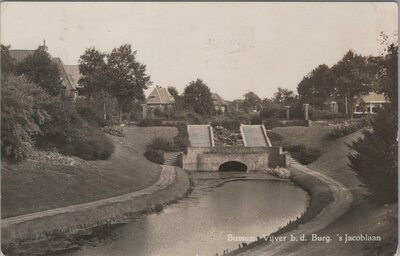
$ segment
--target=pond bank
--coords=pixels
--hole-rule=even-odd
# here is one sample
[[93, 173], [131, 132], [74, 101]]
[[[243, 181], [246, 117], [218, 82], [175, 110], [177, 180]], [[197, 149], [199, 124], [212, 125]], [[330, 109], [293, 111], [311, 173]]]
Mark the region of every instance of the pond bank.
[[291, 235], [299, 238], [304, 235], [306, 238], [327, 226], [345, 213], [349, 208], [353, 199], [351, 192], [345, 186], [333, 179], [325, 175], [312, 170], [298, 163], [290, 158], [290, 163], [288, 168], [291, 173], [291, 180], [308, 192], [311, 198], [309, 207], [303, 216], [297, 220], [270, 235], [277, 237], [285, 237], [287, 242], [279, 243], [271, 243], [263, 239], [253, 243], [247, 244], [244, 247], [239, 245], [239, 249], [229, 253], [228, 255], [285, 255], [282, 251], [292, 249], [298, 245], [302, 241], [290, 242]]
[[78, 237], [83, 234], [90, 233], [92, 228], [107, 224], [115, 224], [129, 222], [129, 220], [145, 214], [162, 210], [165, 205], [175, 202], [190, 193], [191, 187], [190, 181], [187, 173], [178, 167], [170, 166], [162, 166], [163, 171], [167, 171], [170, 175], [160, 176], [160, 181], [153, 185], [153, 189], [145, 191], [147, 188], [141, 191], [137, 191], [135, 196], [121, 196], [116, 200], [110, 200], [106, 202], [93, 205], [94, 201], [88, 204], [83, 204], [68, 210], [52, 215], [45, 215], [26, 221], [19, 221], [12, 220], [4, 225], [5, 218], [2, 222], [2, 246], [3, 252], [10, 254], [14, 254], [17, 250], [19, 254], [25, 245], [27, 248], [35, 243], [40, 243], [55, 237], [68, 237], [69, 241], [73, 236]]

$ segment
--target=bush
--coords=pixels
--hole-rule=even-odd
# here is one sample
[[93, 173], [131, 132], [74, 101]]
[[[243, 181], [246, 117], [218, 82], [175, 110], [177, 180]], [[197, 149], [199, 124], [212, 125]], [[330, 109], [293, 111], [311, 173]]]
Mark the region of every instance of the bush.
[[177, 147], [175, 146], [173, 142], [166, 138], [162, 137], [154, 137], [151, 142], [147, 147], [148, 149], [155, 150], [172, 151], [176, 151]]
[[278, 167], [276, 168], [268, 168], [267, 167], [266, 172], [274, 176], [285, 179], [289, 179], [290, 177], [290, 173], [286, 168]]
[[255, 114], [257, 115], [252, 115], [250, 119], [250, 124], [253, 125], [261, 125], [263, 121], [262, 120], [260, 116], [261, 115]]
[[150, 149], [152, 150], [147, 150], [144, 154], [145, 157], [149, 160], [155, 163], [159, 164], [163, 164], [165, 162], [164, 155], [164, 151], [160, 150], [154, 150]]
[[355, 119], [343, 121], [343, 122], [335, 124], [333, 129], [330, 133], [330, 136], [334, 138], [340, 138], [355, 132], [370, 125], [370, 119], [368, 116], [367, 118]]
[[73, 136], [72, 140], [60, 149], [60, 153], [67, 155], [74, 155], [86, 160], [103, 160], [107, 159], [111, 156], [114, 151], [114, 145], [100, 130], [87, 127], [87, 128], [80, 131], [78, 136]]
[[272, 145], [275, 146], [280, 146], [282, 145], [283, 137], [279, 134], [275, 132], [269, 131], [267, 131], [267, 135], [270, 140]]
[[123, 128], [118, 126], [105, 126], [107, 127], [102, 127], [101, 130], [106, 133], [111, 135], [121, 137], [125, 137], [125, 134]]
[[186, 149], [190, 144], [189, 139], [189, 135], [187, 131], [187, 126], [185, 125], [177, 125], [178, 133], [174, 138], [174, 143], [176, 147], [176, 150], [186, 151]]
[[158, 126], [162, 126], [162, 121], [157, 119], [144, 119], [137, 123], [137, 126], [142, 127], [149, 127]]
[[31, 151], [34, 141], [34, 137], [42, 133], [41, 125], [50, 120], [50, 116], [45, 109], [51, 100], [48, 94], [38, 86], [30, 82], [24, 77], [9, 76], [7, 79], [2, 80], [1, 95], [1, 141], [2, 155], [12, 160], [19, 161], [24, 159]]
[[320, 150], [319, 149], [301, 144], [296, 144], [294, 145], [285, 145], [283, 146], [283, 150], [288, 151], [292, 157], [298, 161], [302, 164], [309, 164], [315, 161], [319, 158], [320, 154]]

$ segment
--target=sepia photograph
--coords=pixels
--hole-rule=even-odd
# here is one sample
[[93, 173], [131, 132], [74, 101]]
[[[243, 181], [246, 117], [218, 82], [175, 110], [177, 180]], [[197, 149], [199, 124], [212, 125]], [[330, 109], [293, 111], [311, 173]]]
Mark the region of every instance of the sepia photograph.
[[8, 256], [339, 256], [397, 256], [398, 239], [398, 2], [71, 2], [1, 2], [1, 6], [0, 40], [1, 44], [1, 254]]

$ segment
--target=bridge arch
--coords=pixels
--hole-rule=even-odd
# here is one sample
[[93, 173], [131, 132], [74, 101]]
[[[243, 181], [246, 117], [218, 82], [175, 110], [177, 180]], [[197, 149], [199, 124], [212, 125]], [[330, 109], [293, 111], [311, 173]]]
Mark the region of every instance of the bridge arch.
[[244, 163], [237, 161], [229, 161], [222, 163], [219, 167], [219, 171], [247, 171], [248, 168], [247, 167]]

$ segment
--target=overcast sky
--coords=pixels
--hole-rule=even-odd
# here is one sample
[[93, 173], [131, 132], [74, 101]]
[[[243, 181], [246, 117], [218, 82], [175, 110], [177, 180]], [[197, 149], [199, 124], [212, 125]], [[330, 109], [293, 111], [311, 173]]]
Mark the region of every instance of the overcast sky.
[[203, 79], [212, 91], [229, 100], [240, 98], [248, 91], [253, 91], [262, 97], [271, 97], [278, 86], [295, 90], [302, 77], [320, 64], [324, 63], [330, 66], [336, 62], [350, 49], [364, 55], [378, 55], [381, 50], [379, 35], [382, 31], [392, 36], [397, 30], [397, 5], [392, 3], [186, 3], [47, 3], [1, 3], [1, 43], [12, 46], [12, 49], [34, 49], [45, 40], [52, 56], [59, 57], [67, 64], [77, 64], [79, 57], [87, 47], [95, 46], [99, 50], [108, 52], [124, 43], [130, 43], [138, 52], [138, 60], [146, 65], [154, 85], [177, 87], [180, 93], [189, 82], [198, 78]]

